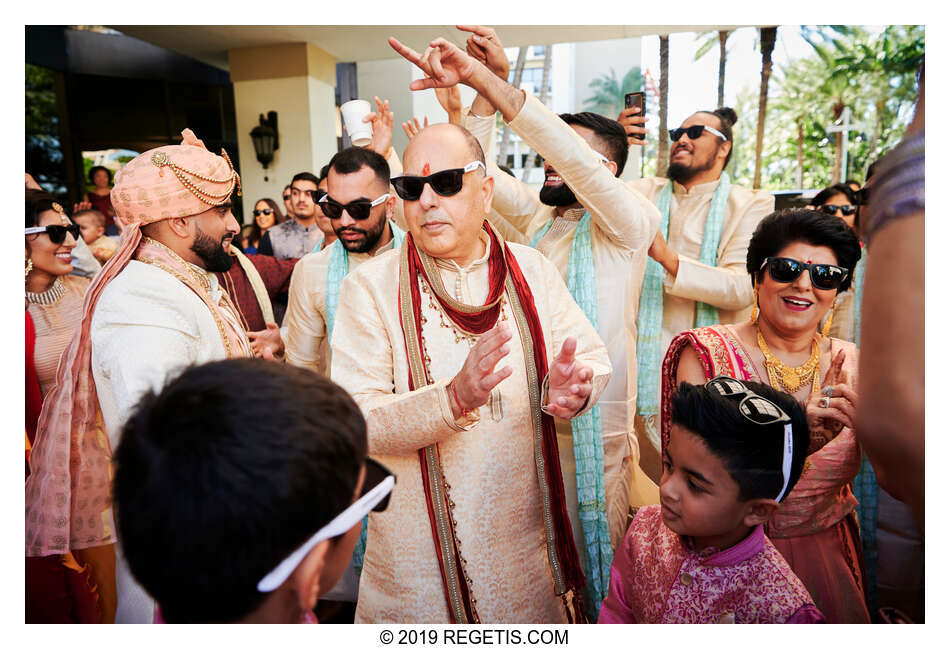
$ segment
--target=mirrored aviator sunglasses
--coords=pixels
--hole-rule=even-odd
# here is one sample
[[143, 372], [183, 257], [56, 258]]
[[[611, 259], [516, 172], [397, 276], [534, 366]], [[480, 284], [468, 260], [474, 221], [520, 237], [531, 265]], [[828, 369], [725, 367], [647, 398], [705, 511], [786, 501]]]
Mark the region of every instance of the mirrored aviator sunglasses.
[[832, 290], [840, 287], [848, 275], [848, 270], [839, 266], [828, 264], [815, 264], [802, 262], [794, 259], [779, 257], [767, 257], [760, 269], [767, 265], [771, 277], [774, 281], [782, 283], [790, 283], [795, 281], [805, 270], [809, 271], [812, 284], [816, 288], [823, 290]]
[[31, 227], [25, 229], [25, 235], [36, 234], [47, 234], [53, 244], [61, 244], [65, 241], [67, 233], [72, 234], [73, 238], [78, 241], [80, 234], [80, 226], [74, 223], [68, 226], [58, 225], [54, 225]]
[[405, 201], [415, 201], [419, 200], [426, 184], [430, 185], [435, 193], [444, 197], [449, 197], [458, 193], [462, 188], [464, 174], [479, 168], [485, 169], [485, 165], [479, 161], [473, 161], [463, 168], [449, 169], [437, 172], [427, 176], [412, 176], [404, 175], [393, 177], [391, 182], [398, 196]]

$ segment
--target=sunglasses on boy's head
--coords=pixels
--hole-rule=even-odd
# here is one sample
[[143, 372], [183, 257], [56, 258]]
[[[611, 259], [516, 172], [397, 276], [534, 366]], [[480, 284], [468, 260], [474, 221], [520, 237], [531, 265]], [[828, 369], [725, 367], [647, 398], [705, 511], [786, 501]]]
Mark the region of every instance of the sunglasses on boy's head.
[[72, 234], [73, 238], [78, 240], [80, 235], [80, 226], [74, 223], [67, 226], [59, 225], [50, 225], [25, 228], [25, 235], [36, 234], [47, 234], [53, 244], [61, 244], [65, 241], [67, 233]]
[[368, 457], [365, 463], [366, 471], [360, 497], [323, 527], [260, 580], [257, 586], [258, 592], [271, 592], [280, 586], [290, 575], [311, 550], [320, 542], [346, 533], [371, 512], [382, 512], [387, 508], [391, 492], [395, 484], [395, 476], [384, 466]]
[[252, 212], [253, 216], [256, 217], [262, 214], [267, 215], [269, 215], [273, 213], [273, 209], [269, 208], [259, 210], [255, 208]]
[[764, 261], [759, 270], [768, 266], [769, 274], [774, 281], [782, 283], [790, 283], [795, 281], [805, 270], [809, 271], [813, 287], [823, 290], [829, 290], [838, 289], [846, 279], [849, 271], [845, 268], [830, 264], [815, 264], [802, 262], [794, 259], [779, 257], [768, 257]]
[[743, 383], [729, 376], [721, 375], [708, 381], [704, 386], [707, 391], [721, 397], [740, 399], [738, 410], [748, 420], [761, 425], [768, 425], [778, 423], [784, 424], [783, 456], [782, 466], [783, 478], [783, 485], [775, 501], [780, 501], [784, 496], [789, 483], [794, 448], [793, 443], [791, 418], [778, 405], [762, 396], [748, 389]]
[[843, 216], [849, 216], [854, 214], [858, 208], [854, 205], [835, 205], [825, 204], [817, 207], [817, 209], [827, 214], [832, 216], [836, 215], [839, 210]]
[[725, 135], [716, 129], [706, 125], [695, 125], [687, 127], [682, 127], [668, 130], [672, 142], [676, 142], [681, 138], [684, 133], [692, 140], [698, 139], [706, 131], [712, 133], [720, 138], [724, 141], [728, 141]]
[[387, 193], [371, 201], [364, 199], [356, 200], [344, 205], [330, 198], [328, 194], [324, 194], [320, 199], [319, 203], [327, 217], [334, 220], [342, 217], [342, 214], [345, 209], [353, 220], [366, 220], [370, 215], [372, 208], [385, 202], [391, 195]]
[[480, 167], [485, 171], [485, 165], [479, 161], [473, 161], [462, 168], [450, 169], [437, 172], [427, 176], [412, 176], [402, 175], [391, 178], [391, 182], [396, 191], [397, 195], [405, 201], [418, 201], [421, 195], [427, 182], [437, 194], [444, 197], [449, 197], [458, 193], [462, 189], [464, 175]]

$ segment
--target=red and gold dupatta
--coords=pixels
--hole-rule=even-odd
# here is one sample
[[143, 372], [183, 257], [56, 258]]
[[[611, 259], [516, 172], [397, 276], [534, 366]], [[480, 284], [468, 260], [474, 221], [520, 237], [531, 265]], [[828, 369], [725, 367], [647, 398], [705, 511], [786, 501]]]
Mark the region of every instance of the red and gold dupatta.
[[[548, 369], [544, 335], [531, 291], [511, 250], [487, 223], [482, 224], [490, 239], [489, 274], [489, 292], [484, 305], [475, 307], [456, 302], [445, 290], [435, 260], [416, 247], [411, 234], [407, 235], [401, 250], [399, 307], [410, 373], [410, 391], [433, 383], [421, 345], [422, 325], [420, 279], [426, 282], [446, 315], [461, 329], [472, 334], [483, 334], [495, 325], [500, 312], [502, 295], [507, 295], [524, 351], [534, 429], [537, 475], [539, 480], [548, 552], [556, 594], [562, 597], [569, 621], [586, 622], [583, 600], [584, 580], [568, 517], [553, 418], [540, 410], [541, 386]], [[478, 623], [479, 619], [474, 598], [455, 534], [447, 483], [441, 469], [438, 444], [419, 450], [420, 464], [431, 527], [450, 615], [454, 623]]]

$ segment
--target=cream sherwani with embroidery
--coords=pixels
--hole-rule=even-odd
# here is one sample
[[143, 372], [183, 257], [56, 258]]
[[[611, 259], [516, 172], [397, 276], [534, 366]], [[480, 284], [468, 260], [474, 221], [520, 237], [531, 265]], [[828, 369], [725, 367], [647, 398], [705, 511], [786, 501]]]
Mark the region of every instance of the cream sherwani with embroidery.
[[[169, 273], [154, 266], [133, 259], [104, 289], [96, 305], [90, 328], [92, 370], [106, 431], [113, 451], [117, 448], [125, 422], [143, 394], [149, 390], [157, 392], [170, 380], [191, 364], [199, 364], [227, 358], [221, 333], [207, 305], [188, 287]], [[131, 575], [118, 542], [116, 573], [118, 599], [116, 623], [152, 623], [154, 614], [154, 602]], [[192, 265], [195, 274], [202, 278], [213, 301], [220, 303], [223, 293], [214, 274]], [[226, 310], [238, 330], [242, 329], [236, 315]], [[249, 349], [231, 351], [234, 356], [249, 355]]]
[[[333, 249], [333, 244], [319, 251], [307, 254], [295, 265], [290, 283], [288, 305], [283, 324], [286, 359], [289, 363], [302, 367], [307, 367], [323, 375], [329, 376], [329, 346], [326, 310], [327, 272]], [[357, 253], [347, 252], [348, 267], [351, 272], [374, 256], [367, 253]], [[376, 251], [377, 255], [393, 249], [394, 239]]]
[[[604, 444], [605, 484], [611, 545], [616, 548], [626, 529], [628, 507], [658, 502], [657, 488], [639, 469], [639, 452], [633, 424], [637, 394], [636, 318], [648, 249], [659, 227], [659, 214], [652, 202], [613, 175], [574, 130], [532, 96], [526, 95], [524, 106], [508, 125], [552, 166], [591, 214], [591, 239], [596, 277], [598, 329], [607, 347], [614, 372], [600, 402]], [[585, 210], [573, 210], [558, 218], [554, 207], [541, 204], [537, 191], [498, 169], [491, 150], [494, 137], [495, 116], [476, 116], [468, 110], [463, 123], [481, 143], [495, 186], [492, 208], [503, 219], [491, 221], [507, 239], [529, 243], [553, 219], [552, 226], [536, 246], [555, 265], [566, 282], [575, 229]], [[583, 535], [577, 515], [575, 468], [570, 422], [557, 421], [562, 464], [576, 542], [582, 543]]]
[[[731, 184], [724, 214], [716, 266], [708, 266], [699, 261], [705, 224], [715, 192], [720, 180], [697, 185], [688, 190], [679, 183], [674, 183], [667, 243], [678, 254], [679, 266], [675, 279], [666, 272], [664, 280], [663, 319], [660, 362], [673, 337], [695, 327], [695, 307], [697, 300], [719, 308], [719, 320], [722, 324], [739, 322], [749, 316], [753, 300], [752, 284], [745, 266], [748, 246], [754, 231], [760, 221], [774, 210], [775, 198], [766, 190], [751, 190]], [[669, 179], [653, 177], [631, 181], [631, 185], [655, 203]], [[642, 438], [644, 430], [655, 447], [659, 450], [659, 429], [638, 416], [637, 421], [638, 432]], [[659, 403], [659, 386], [657, 386], [657, 403]]]
[[[424, 495], [418, 450], [438, 442], [443, 471], [454, 506], [457, 534], [481, 621], [503, 623], [565, 623], [564, 606], [555, 592], [546, 546], [523, 350], [506, 296], [501, 315], [511, 328], [510, 353], [498, 364], [510, 366], [514, 373], [496, 387], [501, 396], [501, 417], [496, 421], [488, 404], [479, 409], [479, 422], [463, 429], [452, 416], [446, 385], [461, 368], [470, 350], [469, 341], [443, 326], [438, 303], [421, 293], [422, 333], [431, 361], [432, 385], [409, 392], [409, 367], [399, 311], [399, 251], [392, 251], [367, 262], [344, 279], [332, 342], [332, 378], [353, 396], [367, 417], [370, 453], [395, 472], [398, 479], [386, 512], [371, 513], [356, 622], [417, 623], [446, 623], [450, 621]], [[531, 248], [510, 244], [532, 293], [543, 332], [550, 365], [568, 335], [578, 338], [576, 357], [594, 370], [593, 391], [587, 407], [596, 402], [610, 376], [610, 363], [602, 341], [571, 297], [554, 265]], [[482, 305], [488, 294], [488, 244], [484, 254], [465, 269], [437, 259], [445, 289], [469, 305]]]

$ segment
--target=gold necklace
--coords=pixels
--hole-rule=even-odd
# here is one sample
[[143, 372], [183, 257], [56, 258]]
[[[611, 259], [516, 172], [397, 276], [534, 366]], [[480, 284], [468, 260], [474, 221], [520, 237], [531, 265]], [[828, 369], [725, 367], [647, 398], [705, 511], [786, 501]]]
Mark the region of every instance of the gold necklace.
[[793, 394], [810, 381], [812, 382], [812, 392], [819, 390], [818, 371], [820, 356], [820, 348], [817, 338], [813, 339], [811, 355], [805, 363], [797, 367], [791, 367], [785, 364], [771, 352], [760, 330], [757, 327], [757, 343], [764, 356], [769, 382], [773, 388], [778, 388], [789, 394]]

